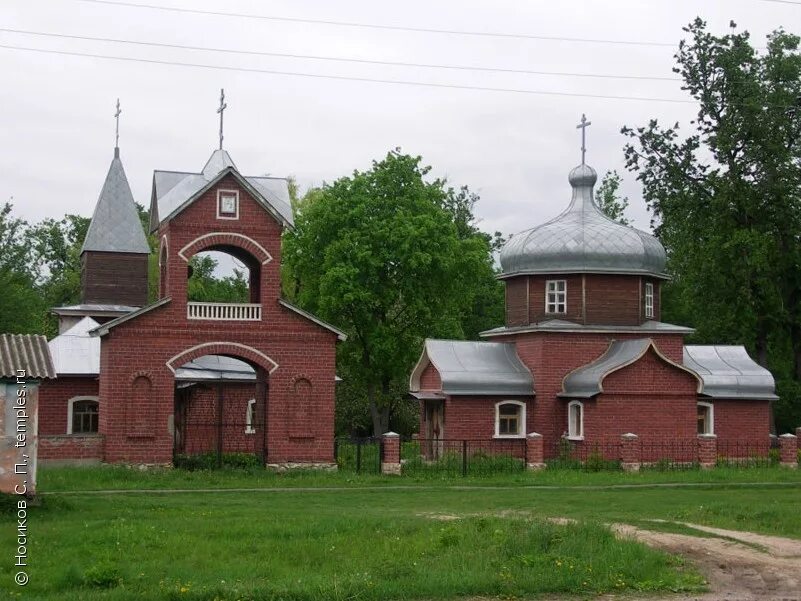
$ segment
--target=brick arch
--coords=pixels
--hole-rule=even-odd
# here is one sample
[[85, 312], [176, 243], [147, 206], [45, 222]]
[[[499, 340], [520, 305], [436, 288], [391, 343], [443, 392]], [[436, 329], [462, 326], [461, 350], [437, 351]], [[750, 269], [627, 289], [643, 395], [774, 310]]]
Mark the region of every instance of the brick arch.
[[268, 373], [272, 373], [280, 366], [274, 360], [257, 349], [240, 343], [220, 341], [199, 344], [184, 350], [170, 358], [165, 364], [173, 373], [185, 363], [206, 355], [221, 355], [230, 356], [244, 360], [263, 368]]
[[259, 262], [264, 265], [272, 261], [272, 257], [268, 251], [260, 244], [252, 238], [243, 234], [231, 232], [212, 232], [199, 236], [184, 246], [178, 253], [181, 258], [188, 263], [191, 257], [200, 252], [213, 247], [235, 247], [243, 250], [250, 254]]

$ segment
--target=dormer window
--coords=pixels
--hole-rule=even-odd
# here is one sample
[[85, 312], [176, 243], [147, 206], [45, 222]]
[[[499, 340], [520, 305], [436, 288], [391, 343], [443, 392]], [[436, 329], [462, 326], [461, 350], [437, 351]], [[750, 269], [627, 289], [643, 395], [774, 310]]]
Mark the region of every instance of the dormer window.
[[566, 280], [547, 280], [546, 285], [545, 312], [551, 314], [566, 314]]
[[218, 190], [217, 197], [217, 219], [238, 219], [239, 211], [239, 192], [236, 190]]
[[645, 283], [645, 318], [654, 318], [654, 287], [652, 283]]

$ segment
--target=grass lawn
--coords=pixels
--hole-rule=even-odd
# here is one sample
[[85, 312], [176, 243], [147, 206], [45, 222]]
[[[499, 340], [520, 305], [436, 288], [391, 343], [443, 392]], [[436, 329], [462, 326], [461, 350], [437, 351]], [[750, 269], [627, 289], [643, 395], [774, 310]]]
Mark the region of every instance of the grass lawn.
[[[435, 599], [471, 595], [514, 597], [561, 593], [586, 596], [607, 592], [699, 590], [703, 580], [682, 561], [630, 541], [616, 541], [601, 523], [659, 518], [801, 537], [801, 512], [797, 512], [801, 478], [785, 469], [739, 470], [742, 481], [783, 481], [780, 485], [660, 487], [591, 489], [572, 486], [585, 483], [600, 485], [655, 482], [655, 475], [552, 473], [478, 481], [463, 478], [412, 480], [340, 474], [301, 474], [278, 476], [269, 473], [164, 471], [143, 473], [119, 468], [53, 469], [40, 472], [41, 491], [91, 488], [263, 488], [252, 492], [208, 492], [45, 495], [43, 505], [32, 510], [29, 517], [30, 582], [24, 590], [12, 585], [11, 561], [0, 562], [0, 591], [23, 592], [24, 599], [222, 599]], [[0, 549], [13, 549], [14, 516], [5, 513], [0, 531]], [[721, 472], [664, 474], [662, 479], [718, 480]], [[543, 520], [557, 515], [580, 519], [576, 525], [557, 525]], [[434, 518], [451, 515], [463, 518], [451, 521]], [[329, 487], [323, 490], [297, 490], [316, 486]], [[561, 479], [568, 485], [550, 488]]]

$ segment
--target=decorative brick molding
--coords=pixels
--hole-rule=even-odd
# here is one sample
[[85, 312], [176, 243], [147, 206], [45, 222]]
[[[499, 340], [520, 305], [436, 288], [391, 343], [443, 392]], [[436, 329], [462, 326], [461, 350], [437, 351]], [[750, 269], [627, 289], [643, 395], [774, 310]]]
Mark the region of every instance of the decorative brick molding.
[[544, 459], [544, 449], [543, 438], [541, 434], [534, 432], [528, 434], [526, 441], [526, 466], [528, 470], [543, 470], [546, 466]]
[[640, 470], [641, 464], [641, 447], [639, 441], [639, 437], [633, 433], [621, 434], [620, 447], [620, 452], [621, 466], [624, 471], [636, 472]]
[[272, 373], [278, 368], [278, 364], [272, 359], [260, 351], [244, 344], [233, 342], [219, 341], [199, 344], [185, 350], [171, 358], [167, 361], [167, 366], [173, 373], [184, 364], [203, 356], [212, 354], [234, 356], [251, 362], [265, 369], [268, 373]]
[[178, 253], [181, 258], [188, 263], [192, 256], [208, 248], [230, 246], [241, 248], [249, 253], [263, 265], [269, 263], [273, 258], [267, 250], [258, 242], [252, 238], [243, 234], [232, 232], [212, 232], [200, 236], [185, 245]]
[[710, 469], [715, 467], [717, 459], [717, 436], [713, 434], [699, 434], [697, 441], [697, 453], [699, 465], [703, 469]]
[[401, 475], [400, 450], [400, 438], [398, 434], [393, 432], [388, 432], [382, 435], [381, 448], [381, 470], [382, 474], [395, 475]]
[[780, 466], [794, 469], [798, 468], [798, 451], [797, 436], [789, 433], [779, 436], [780, 446]]

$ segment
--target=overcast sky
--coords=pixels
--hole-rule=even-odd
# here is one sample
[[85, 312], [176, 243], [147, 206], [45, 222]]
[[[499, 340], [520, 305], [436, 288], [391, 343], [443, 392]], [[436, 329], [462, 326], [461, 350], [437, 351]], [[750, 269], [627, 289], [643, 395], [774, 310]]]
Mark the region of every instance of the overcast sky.
[[[337, 80], [164, 65], [38, 53], [0, 48], [0, 145], [0, 202], [13, 197], [16, 213], [31, 221], [67, 213], [91, 214], [112, 156], [114, 141], [114, 103], [121, 98], [120, 148], [135, 200], [149, 206], [153, 169], [199, 171], [217, 144], [219, 89], [226, 90], [225, 145], [243, 175], [294, 175], [304, 188], [364, 169], [394, 146], [424, 157], [435, 175], [447, 177], [454, 186], [467, 185], [482, 197], [476, 210], [483, 229], [507, 234], [526, 229], [560, 212], [569, 200], [568, 171], [580, 161], [580, 138], [575, 128], [583, 111], [590, 120], [587, 161], [601, 174], [612, 168], [621, 172], [636, 226], [647, 229], [649, 221], [636, 180], [623, 169], [621, 125], [643, 125], [651, 118], [686, 124], [695, 114], [692, 104], [466, 90]], [[620, 45], [398, 31], [171, 12], [74, 0], [1, 0], [0, 28], [253, 51], [403, 62], [565, 72], [669, 77], [682, 26], [700, 14], [716, 32], [725, 32], [731, 19], [764, 45], [764, 35], [779, 26], [801, 34], [801, 6], [761, 0], [558, 0], [439, 0], [372, 1], [136, 0], [132, 3], [251, 14], [408, 27], [668, 43], [673, 46]], [[686, 99], [677, 82], [533, 75], [371, 65], [230, 54], [44, 37], [0, 32], [0, 45], [293, 72], [582, 94]]]

